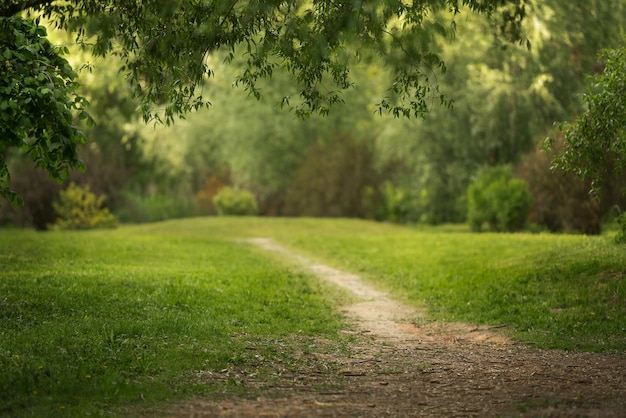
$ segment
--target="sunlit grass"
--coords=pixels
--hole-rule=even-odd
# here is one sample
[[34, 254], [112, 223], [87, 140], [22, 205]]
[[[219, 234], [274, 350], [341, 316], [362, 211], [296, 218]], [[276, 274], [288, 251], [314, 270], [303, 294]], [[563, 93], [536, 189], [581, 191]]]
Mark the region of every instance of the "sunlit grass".
[[273, 358], [288, 362], [296, 335], [337, 340], [342, 323], [335, 311], [333, 295], [315, 279], [298, 271], [277, 257], [240, 240], [251, 237], [270, 237], [304, 255], [362, 275], [365, 279], [430, 313], [430, 320], [462, 321], [475, 324], [506, 325], [503, 331], [535, 347], [626, 352], [626, 252], [607, 237], [525, 234], [471, 234], [464, 226], [406, 227], [355, 220], [232, 218], [201, 218], [125, 227], [109, 231], [39, 233], [0, 229], [0, 415], [71, 416], [111, 413], [132, 404], [143, 409], [158, 402], [201, 394], [212, 397], [225, 391], [238, 391], [237, 382], [211, 383], [192, 378], [199, 371], [217, 372], [235, 366], [255, 371], [264, 357], [263, 366], [271, 369]]
[[426, 308], [433, 319], [468, 322], [475, 324], [506, 325], [505, 331], [521, 341], [543, 348], [553, 348], [626, 352], [626, 252], [624, 247], [615, 245], [610, 237], [591, 237], [576, 235], [522, 234], [472, 234], [464, 226], [424, 227], [402, 227], [355, 221], [334, 222], [309, 220], [304, 223], [294, 223], [288, 235], [280, 233], [283, 242], [340, 267], [359, 273], [372, 282], [414, 305]]
[[[30, 231], [0, 231], [0, 415], [78, 416], [110, 410], [116, 404], [135, 401], [147, 402], [221, 389], [191, 382], [189, 376], [196, 370], [220, 371], [233, 364], [244, 365], [252, 360], [249, 350], [251, 341], [279, 340], [294, 335], [334, 337], [341, 324], [333, 309], [320, 295], [315, 281], [276, 265], [247, 246], [224, 240], [210, 228], [190, 222], [187, 227], [170, 229], [168, 224], [122, 228], [116, 231], [35, 233]], [[255, 354], [271, 357], [271, 348], [260, 344]]]

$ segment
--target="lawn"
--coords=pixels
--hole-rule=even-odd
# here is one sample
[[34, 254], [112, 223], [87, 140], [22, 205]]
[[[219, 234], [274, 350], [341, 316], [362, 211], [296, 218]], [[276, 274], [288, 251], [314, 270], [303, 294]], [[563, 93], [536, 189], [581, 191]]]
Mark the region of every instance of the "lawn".
[[557, 348], [571, 350], [626, 352], [626, 247], [614, 244], [610, 236], [559, 235], [522, 233], [518, 234], [471, 233], [466, 226], [418, 227], [405, 227], [358, 221], [307, 220], [294, 222], [289, 234], [275, 232], [282, 242], [301, 252], [347, 270], [360, 274], [372, 283], [414, 306], [426, 308], [432, 320], [459, 321], [477, 324], [505, 326], [504, 331], [518, 340], [539, 348]]
[[232, 218], [198, 218], [135, 226], [124, 226], [114, 230], [40, 233], [18, 230], [0, 230], [0, 415], [69, 416], [124, 414], [124, 408], [139, 404], [144, 409], [164, 401], [198, 395], [213, 396], [240, 391], [236, 381], [213, 382], [191, 378], [205, 371], [217, 373], [234, 365], [268, 374], [274, 361], [287, 361], [292, 351], [317, 339], [336, 342], [333, 349], [341, 348], [341, 318], [335, 313], [336, 298], [329, 288], [278, 258], [240, 240], [247, 237], [270, 237], [299, 253], [355, 273], [406, 302], [427, 310], [431, 319], [506, 326], [498, 329], [538, 348], [557, 348], [626, 353], [626, 252], [607, 237], [535, 234], [472, 234], [463, 226], [423, 227], [398, 226], [355, 220]]
[[[0, 230], [0, 415], [71, 416], [97, 415], [114, 411], [117, 406], [142, 400], [146, 404], [195, 394], [216, 392], [222, 389], [208, 384], [199, 385], [189, 378], [198, 371], [220, 371], [231, 365], [258, 364], [261, 357], [269, 359], [283, 355], [275, 348], [292, 340], [291, 335], [335, 338], [341, 324], [333, 308], [322, 296], [316, 280], [284, 268], [246, 245], [235, 243], [212, 227], [214, 221], [192, 221], [128, 227], [105, 231], [36, 233], [32, 231]], [[232, 390], [237, 390], [237, 382], [231, 381]]]

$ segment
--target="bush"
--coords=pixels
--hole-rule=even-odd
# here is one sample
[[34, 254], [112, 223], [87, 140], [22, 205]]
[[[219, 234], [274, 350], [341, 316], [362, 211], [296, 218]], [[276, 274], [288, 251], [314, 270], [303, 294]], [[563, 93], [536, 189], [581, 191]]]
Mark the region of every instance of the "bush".
[[[552, 168], [552, 160], [554, 156], [562, 147], [562, 139], [555, 143], [549, 154], [538, 149], [525, 156], [518, 168], [519, 175], [528, 183], [533, 199], [529, 217], [530, 221], [553, 232], [577, 232], [587, 234], [599, 234], [601, 230], [602, 215], [607, 212], [607, 208], [619, 203], [619, 196], [615, 196], [606, 188], [601, 202], [589, 193], [591, 186], [590, 182], [581, 179], [573, 173], [566, 173]], [[612, 178], [605, 186], [617, 184]]]
[[89, 185], [81, 187], [72, 182], [65, 190], [60, 192], [60, 200], [53, 203], [53, 207], [58, 217], [56, 221], [52, 226], [53, 229], [82, 229], [105, 228], [112, 228], [117, 225], [117, 221], [114, 215], [110, 213], [109, 209], [103, 206], [105, 196], [97, 196], [91, 191]]
[[473, 231], [480, 231], [486, 222], [491, 230], [501, 232], [506, 231], [510, 232], [519, 230], [524, 227], [532, 202], [532, 198], [525, 181], [513, 178], [513, 172], [509, 166], [500, 166], [486, 169], [480, 173], [468, 189], [467, 195], [468, 201], [468, 221]]
[[616, 236], [615, 237], [615, 242], [619, 244], [626, 244], [626, 212], [622, 212], [621, 214], [617, 216], [615, 220], [618, 225], [618, 231]]
[[219, 216], [231, 215], [242, 216], [250, 216], [258, 214], [258, 205], [255, 197], [251, 192], [244, 190], [238, 190], [231, 187], [223, 187], [213, 198], [213, 204]]

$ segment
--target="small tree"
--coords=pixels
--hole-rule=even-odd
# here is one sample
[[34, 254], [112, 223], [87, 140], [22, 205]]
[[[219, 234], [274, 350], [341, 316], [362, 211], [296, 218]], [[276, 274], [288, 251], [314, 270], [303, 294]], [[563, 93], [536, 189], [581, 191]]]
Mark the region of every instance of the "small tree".
[[52, 226], [53, 229], [82, 229], [105, 228], [112, 228], [117, 225], [117, 221], [114, 215], [110, 213], [109, 209], [103, 206], [105, 196], [96, 196], [90, 189], [88, 185], [83, 187], [78, 186], [74, 183], [71, 183], [68, 188], [60, 193], [60, 201], [52, 204], [58, 216], [57, 220]]
[[467, 195], [468, 199], [468, 221], [473, 231], [480, 231], [484, 223], [488, 223], [490, 230], [501, 232], [505, 231], [512, 232], [523, 228], [532, 202], [532, 198], [525, 181], [513, 178], [513, 174], [511, 168], [507, 166], [500, 166], [487, 169], [480, 173], [468, 189]]

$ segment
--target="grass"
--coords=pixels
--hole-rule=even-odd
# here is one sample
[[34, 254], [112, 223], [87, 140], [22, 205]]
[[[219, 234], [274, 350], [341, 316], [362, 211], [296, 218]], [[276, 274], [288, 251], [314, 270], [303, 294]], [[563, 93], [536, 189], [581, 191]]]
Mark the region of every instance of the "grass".
[[607, 237], [528, 234], [470, 234], [465, 227], [404, 227], [353, 220], [229, 218], [201, 218], [125, 227], [110, 231], [40, 233], [0, 229], [0, 415], [21, 416], [76, 416], [112, 414], [128, 415], [126, 408], [149, 408], [163, 401], [202, 394], [216, 396], [241, 390], [237, 380], [210, 381], [193, 377], [236, 367], [256, 373], [270, 373], [273, 363], [299, 368], [290, 352], [306, 352], [316, 338], [339, 341], [340, 317], [335, 313], [333, 296], [323, 285], [270, 255], [235, 239], [259, 236], [271, 237], [298, 252], [340, 268], [361, 274], [364, 278], [413, 305], [427, 308], [433, 319], [505, 326], [514, 338], [538, 347], [626, 353], [626, 252]]
[[[0, 372], [0, 415], [17, 416], [79, 416], [109, 414], [119, 405], [137, 402], [151, 404], [157, 401], [222, 390], [209, 384], [199, 385], [189, 377], [197, 370], [219, 371], [234, 365], [244, 367], [257, 362], [259, 357], [276, 358], [275, 344], [288, 344], [292, 335], [335, 337], [341, 324], [331, 305], [322, 298], [314, 280], [290, 271], [243, 245], [227, 241], [211, 230], [210, 224], [197, 225], [191, 221], [172, 228], [170, 223], [140, 227], [124, 227], [113, 231], [37, 233], [30, 231], [0, 231]], [[249, 349], [254, 344], [256, 360]], [[231, 382], [234, 391], [238, 382]]]
[[425, 307], [434, 319], [492, 325], [505, 324], [509, 333], [518, 340], [542, 348], [557, 348], [571, 350], [626, 352], [626, 254], [624, 246], [615, 245], [610, 236], [593, 237], [570, 235], [528, 234], [472, 234], [463, 226], [427, 227], [402, 227], [357, 221], [310, 221], [294, 223], [290, 234], [280, 238], [293, 247], [337, 266], [360, 274], [373, 283], [415, 306]]

